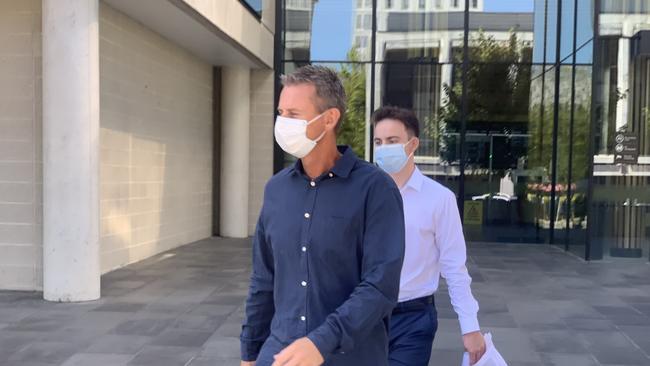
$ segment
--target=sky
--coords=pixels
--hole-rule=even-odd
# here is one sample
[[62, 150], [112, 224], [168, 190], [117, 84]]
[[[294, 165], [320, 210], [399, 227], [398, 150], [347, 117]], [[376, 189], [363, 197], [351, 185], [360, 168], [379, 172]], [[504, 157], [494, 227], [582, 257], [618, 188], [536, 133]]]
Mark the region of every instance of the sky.
[[[311, 56], [312, 60], [345, 60], [347, 52], [351, 46], [354, 9], [356, 5], [356, 0], [321, 0], [316, 3], [312, 29], [312, 45]], [[533, 12], [536, 0], [484, 0], [484, 11], [489, 12]], [[572, 16], [565, 16], [573, 12], [573, 1], [564, 1], [564, 7], [563, 25], [562, 56], [571, 51], [572, 39], [571, 35], [572, 27]], [[590, 25], [591, 9], [579, 8], [579, 18], [578, 45], [591, 37], [591, 27], [585, 25]], [[535, 25], [536, 35], [535, 40], [536, 62], [541, 62], [540, 50], [543, 45], [543, 10], [537, 11], [535, 18]], [[588, 62], [591, 58], [591, 47], [587, 47], [584, 51], [580, 53], [578, 62]], [[547, 39], [555, 39], [555, 25], [554, 21], [549, 21], [547, 35]], [[547, 60], [552, 60], [554, 56], [554, 44], [547, 43]], [[553, 5], [554, 0], [549, 0], [549, 13], [553, 14], [557, 10]], [[588, 2], [580, 0], [581, 5]]]
[[484, 0], [484, 10], [488, 12], [532, 12], [534, 7], [534, 0]]
[[316, 3], [315, 12], [312, 28], [312, 51], [311, 58], [314, 60], [345, 60], [347, 52], [351, 47], [353, 7], [356, 2], [352, 0], [321, 0]]

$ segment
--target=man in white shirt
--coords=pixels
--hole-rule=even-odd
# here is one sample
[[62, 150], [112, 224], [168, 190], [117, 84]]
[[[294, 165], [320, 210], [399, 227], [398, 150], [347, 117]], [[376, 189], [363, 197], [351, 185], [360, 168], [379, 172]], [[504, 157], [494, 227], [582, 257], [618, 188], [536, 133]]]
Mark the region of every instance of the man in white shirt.
[[485, 342], [481, 333], [477, 317], [478, 305], [471, 292], [471, 280], [466, 267], [466, 247], [455, 196], [453, 192], [435, 181], [424, 176], [415, 165], [413, 156], [419, 145], [419, 121], [412, 111], [396, 107], [382, 107], [373, 114], [375, 157], [375, 162], [391, 176], [399, 188], [403, 199], [406, 230], [406, 251], [400, 280], [399, 301], [392, 315], [390, 327], [389, 362], [391, 366], [428, 366], [433, 341], [437, 327], [437, 316], [433, 294], [438, 288], [440, 275], [446, 279], [452, 304], [459, 320], [464, 347], [470, 354], [470, 364], [476, 363], [485, 352]]

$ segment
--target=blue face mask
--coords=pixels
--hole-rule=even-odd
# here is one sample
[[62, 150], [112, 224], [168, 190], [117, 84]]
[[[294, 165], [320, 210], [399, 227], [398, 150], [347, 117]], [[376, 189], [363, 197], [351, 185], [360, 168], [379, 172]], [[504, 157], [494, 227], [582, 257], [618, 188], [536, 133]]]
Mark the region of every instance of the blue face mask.
[[402, 170], [411, 156], [406, 154], [405, 147], [410, 141], [405, 144], [391, 144], [376, 146], [374, 150], [374, 158], [376, 165], [389, 174], [395, 174]]

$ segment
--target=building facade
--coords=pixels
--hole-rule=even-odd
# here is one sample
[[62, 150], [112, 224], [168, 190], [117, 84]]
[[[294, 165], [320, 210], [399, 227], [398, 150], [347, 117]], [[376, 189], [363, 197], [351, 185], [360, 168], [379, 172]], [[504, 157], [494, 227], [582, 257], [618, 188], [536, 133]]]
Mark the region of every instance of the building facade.
[[625, 256], [648, 259], [650, 250], [650, 0], [222, 0], [74, 0], [62, 4], [55, 0], [0, 0], [0, 289], [43, 290], [46, 300], [75, 301], [99, 298], [101, 274], [208, 236], [246, 237], [253, 232], [267, 178], [292, 161], [273, 142], [272, 122], [280, 88], [279, 75], [309, 63], [327, 65], [339, 71], [350, 100], [339, 138], [368, 160], [373, 159], [370, 113], [383, 104], [412, 108], [423, 123], [421, 145], [415, 159], [422, 171], [456, 192], [466, 234], [470, 241], [555, 245], [588, 259]]
[[56, 301], [92, 300], [100, 296], [100, 274], [209, 236], [246, 237], [252, 232], [260, 206], [263, 186], [272, 173], [273, 70], [275, 19], [275, 1], [127, 0], [79, 0], [62, 2], [55, 0], [0, 0], [0, 289], [43, 290], [46, 299]]
[[[424, 126], [416, 161], [423, 172], [456, 192], [467, 238], [473, 242], [544, 243], [555, 245], [588, 259], [623, 257], [650, 258], [650, 204], [649, 143], [648, 44], [650, 17], [650, 0], [517, 0], [360, 0], [347, 2], [284, 0], [278, 16], [277, 74], [311, 63], [331, 66], [341, 75], [350, 99], [340, 139], [354, 147], [357, 154], [372, 161], [372, 132], [369, 125], [370, 112], [383, 105], [395, 105], [413, 109]], [[276, 171], [292, 161], [276, 148]]]

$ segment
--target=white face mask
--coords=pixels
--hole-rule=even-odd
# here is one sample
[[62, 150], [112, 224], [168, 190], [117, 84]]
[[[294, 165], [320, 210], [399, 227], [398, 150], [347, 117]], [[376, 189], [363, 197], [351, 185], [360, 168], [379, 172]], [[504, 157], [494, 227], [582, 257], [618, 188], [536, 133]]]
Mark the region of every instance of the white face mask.
[[309, 154], [317, 144], [324, 136], [326, 131], [324, 131], [317, 139], [313, 140], [309, 139], [306, 134], [307, 126], [321, 117], [325, 113], [323, 113], [309, 121], [298, 119], [289, 118], [281, 116], [277, 116], [274, 131], [275, 138], [280, 147], [286, 152], [294, 156], [299, 159]]

